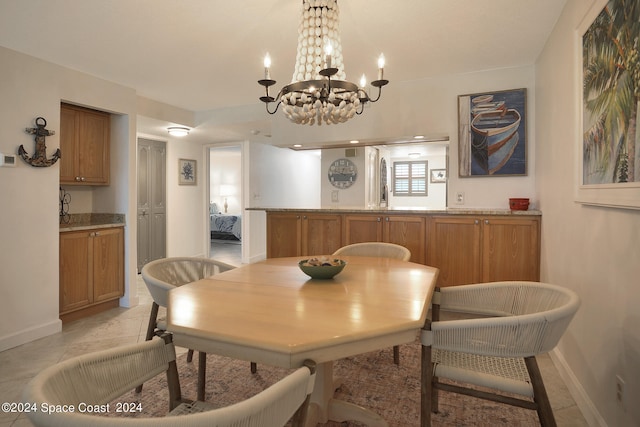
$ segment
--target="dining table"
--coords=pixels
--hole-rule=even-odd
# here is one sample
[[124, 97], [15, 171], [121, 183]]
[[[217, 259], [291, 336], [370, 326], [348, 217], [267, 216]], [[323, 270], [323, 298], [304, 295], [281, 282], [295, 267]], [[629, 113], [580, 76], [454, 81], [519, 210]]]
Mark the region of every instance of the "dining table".
[[329, 421], [359, 421], [373, 427], [389, 426], [383, 418], [366, 408], [335, 398], [336, 380], [333, 376], [333, 361], [343, 358], [415, 341], [427, 317], [439, 269], [420, 264], [388, 258], [345, 256], [339, 258], [346, 262], [344, 269], [332, 279], [312, 279], [299, 268], [298, 262], [309, 257], [271, 258], [249, 264], [170, 290], [167, 309], [167, 330], [172, 333], [175, 344], [202, 352], [285, 368], [298, 368], [307, 358], [317, 363], [315, 385], [311, 397], [306, 426], [312, 426]]

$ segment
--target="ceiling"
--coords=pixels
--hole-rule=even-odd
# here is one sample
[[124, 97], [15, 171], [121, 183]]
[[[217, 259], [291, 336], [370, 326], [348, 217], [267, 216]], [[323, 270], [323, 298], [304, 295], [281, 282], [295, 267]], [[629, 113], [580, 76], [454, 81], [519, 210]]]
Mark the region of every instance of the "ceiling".
[[[220, 108], [259, 105], [263, 89], [256, 83], [263, 75], [263, 57], [268, 51], [272, 59], [271, 75], [281, 84], [289, 83], [294, 67], [301, 4], [299, 0], [108, 0], [0, 0], [0, 45], [36, 57], [135, 89], [138, 95], [195, 112], [204, 112]], [[355, 82], [363, 72], [374, 78], [377, 56], [383, 51], [386, 58], [385, 77], [393, 81], [408, 81], [435, 76], [498, 68], [530, 65], [535, 62], [567, 0], [398, 0], [394, 1], [340, 0], [340, 27], [346, 74]], [[253, 128], [254, 123], [236, 123], [224, 127], [223, 135], [206, 135], [207, 140], [219, 140]], [[167, 124], [147, 119], [139, 121], [139, 131], [165, 129]]]

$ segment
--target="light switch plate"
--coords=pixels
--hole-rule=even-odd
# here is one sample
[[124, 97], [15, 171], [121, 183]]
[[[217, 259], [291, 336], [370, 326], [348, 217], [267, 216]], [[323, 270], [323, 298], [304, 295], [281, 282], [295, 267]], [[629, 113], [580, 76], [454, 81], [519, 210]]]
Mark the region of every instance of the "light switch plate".
[[2, 153], [0, 153], [0, 167], [15, 167], [16, 165], [16, 156], [14, 155], [10, 155]]

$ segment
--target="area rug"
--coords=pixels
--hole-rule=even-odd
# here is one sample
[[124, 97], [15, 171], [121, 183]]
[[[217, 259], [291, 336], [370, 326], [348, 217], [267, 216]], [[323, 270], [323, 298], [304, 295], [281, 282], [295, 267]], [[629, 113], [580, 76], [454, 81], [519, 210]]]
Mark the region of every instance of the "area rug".
[[[391, 348], [337, 360], [334, 365], [334, 374], [344, 380], [334, 397], [363, 406], [379, 414], [393, 427], [404, 427], [419, 426], [420, 400], [420, 343], [400, 345], [400, 366], [394, 364]], [[290, 371], [259, 364], [257, 374], [251, 374], [249, 362], [207, 354], [207, 380], [205, 400], [219, 407], [246, 399], [284, 377]], [[440, 392], [439, 412], [432, 415], [432, 425], [452, 427], [503, 426], [540, 426], [535, 411], [527, 410], [447, 392]], [[138, 394], [132, 391], [116, 401], [127, 404], [134, 410], [129, 414], [116, 414], [112, 412], [110, 416], [155, 417], [165, 416], [168, 411], [168, 395], [165, 375], [160, 375], [144, 384], [142, 393]], [[178, 366], [183, 397], [195, 400], [197, 384], [197, 356], [192, 363], [186, 363], [186, 354], [178, 357]], [[364, 426], [356, 422], [335, 423], [329, 422], [326, 427]]]

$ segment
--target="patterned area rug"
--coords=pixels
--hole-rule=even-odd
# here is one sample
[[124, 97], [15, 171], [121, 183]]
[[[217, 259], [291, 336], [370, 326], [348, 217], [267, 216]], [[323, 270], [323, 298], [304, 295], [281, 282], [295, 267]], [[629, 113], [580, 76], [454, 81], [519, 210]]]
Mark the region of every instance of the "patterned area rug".
[[[391, 348], [347, 358], [335, 361], [334, 374], [345, 380], [334, 397], [363, 406], [379, 414], [393, 427], [419, 426], [420, 400], [420, 345], [416, 343], [400, 346], [400, 367], [394, 364]], [[213, 355], [207, 355], [207, 368], [206, 400], [217, 406], [224, 406], [248, 398], [285, 376], [290, 371], [258, 364], [257, 374], [250, 374], [250, 363]], [[470, 427], [485, 426], [539, 426], [536, 412], [446, 392], [440, 392], [439, 412], [432, 415], [432, 426]], [[132, 391], [116, 401], [127, 404], [135, 403], [133, 413], [125, 416], [142, 417], [154, 417], [165, 416], [168, 410], [168, 393], [166, 389], [166, 378], [163, 374], [144, 384], [143, 390], [139, 395]], [[197, 381], [197, 352], [192, 363], [186, 363], [186, 354], [178, 357], [178, 366], [183, 397], [195, 400]], [[363, 426], [357, 422], [341, 423], [328, 422], [327, 427]], [[111, 416], [123, 415], [111, 412]]]

